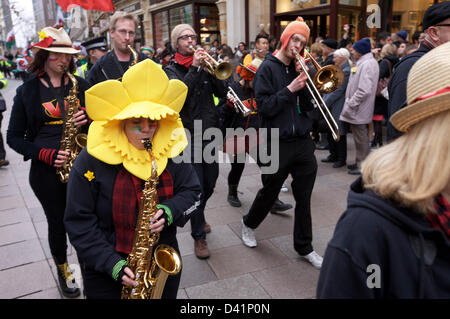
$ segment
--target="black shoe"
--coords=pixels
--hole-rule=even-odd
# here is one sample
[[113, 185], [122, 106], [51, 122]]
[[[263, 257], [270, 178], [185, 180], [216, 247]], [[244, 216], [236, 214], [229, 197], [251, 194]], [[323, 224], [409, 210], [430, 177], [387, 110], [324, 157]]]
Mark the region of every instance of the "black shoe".
[[231, 206], [236, 207], [241, 207], [242, 205], [242, 204], [237, 195], [237, 185], [229, 185], [229, 190], [227, 198], [227, 200]]
[[333, 165], [332, 167], [334, 168], [338, 168], [342, 167], [346, 165], [346, 162], [342, 161], [336, 161]]
[[356, 169], [352, 169], [348, 171], [348, 174], [353, 175], [361, 175], [361, 171], [360, 168], [354, 168]]
[[351, 170], [358, 168], [357, 164], [356, 163], [354, 164], [347, 165], [347, 167], [350, 171]]
[[0, 167], [7, 166], [9, 165], [9, 161], [4, 159], [3, 159], [1, 160], [0, 161]]
[[63, 264], [58, 264], [56, 265], [58, 277], [59, 284], [62, 294], [66, 297], [71, 298], [75, 298], [79, 296], [80, 294], [80, 289], [79, 289], [74, 277], [68, 266], [67, 262]]
[[329, 148], [329, 146], [327, 145], [320, 145], [316, 147], [318, 150], [328, 150]]
[[274, 202], [274, 203], [270, 211], [273, 213], [282, 212], [290, 209], [294, 207], [291, 204], [285, 203], [278, 199]]
[[336, 158], [331, 156], [330, 154], [328, 157], [321, 160], [321, 162], [328, 163], [333, 163], [337, 161], [337, 159]]

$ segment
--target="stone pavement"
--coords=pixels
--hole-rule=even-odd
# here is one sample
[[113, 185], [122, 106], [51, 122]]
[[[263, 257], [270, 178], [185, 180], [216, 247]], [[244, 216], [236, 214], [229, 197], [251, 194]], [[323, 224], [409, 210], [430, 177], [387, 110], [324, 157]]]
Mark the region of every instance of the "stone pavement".
[[[257, 248], [249, 248], [243, 245], [240, 238], [241, 225], [240, 220], [248, 210], [261, 184], [259, 170], [256, 164], [247, 164], [239, 186], [240, 196], [243, 206], [239, 208], [233, 208], [226, 202], [227, 188], [227, 175], [230, 168], [230, 164], [221, 164], [215, 192], [208, 202], [206, 212], [206, 220], [212, 227], [212, 232], [206, 236], [211, 255], [208, 260], [198, 260], [194, 254], [194, 242], [190, 235], [190, 223], [178, 231], [178, 238], [183, 264], [183, 270], [178, 299], [193, 299], [224, 298], [241, 299], [281, 298], [285, 299], [314, 298], [319, 272], [308, 263], [300, 259], [293, 248], [293, 208], [284, 216], [270, 214], [255, 232], [258, 243]], [[63, 298], [57, 287], [56, 269], [53, 263], [48, 245], [47, 224], [43, 210], [28, 184], [29, 161], [24, 162], [22, 156], [13, 151], [6, 146], [9, 166], [0, 168], [0, 299], [20, 298], [35, 299], [58, 299]], [[346, 207], [346, 199], [349, 187], [355, 176], [348, 175], [346, 168], [334, 169], [330, 165], [319, 161], [328, 155], [327, 151], [315, 151], [319, 167], [312, 198], [313, 245], [318, 254], [323, 255], [327, 244], [332, 236], [336, 222]], [[6, 144], [6, 134], [12, 102], [19, 81], [9, 80], [9, 86], [2, 91], [9, 109], [5, 112], [1, 130]], [[289, 177], [287, 181], [289, 192], [279, 194], [281, 200], [294, 204]], [[354, 158], [354, 145], [350, 135], [348, 143], [349, 148], [348, 157], [350, 161]], [[77, 264], [75, 250], [69, 245], [69, 263]]]

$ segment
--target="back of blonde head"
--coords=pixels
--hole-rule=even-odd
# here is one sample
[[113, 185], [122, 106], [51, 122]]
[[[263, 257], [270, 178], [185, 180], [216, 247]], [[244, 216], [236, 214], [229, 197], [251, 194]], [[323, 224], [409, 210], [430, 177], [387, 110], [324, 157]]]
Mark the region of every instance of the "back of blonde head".
[[450, 183], [450, 162], [448, 158], [450, 154], [450, 110], [431, 117], [413, 126], [409, 132], [387, 145], [371, 153], [362, 164], [362, 176], [365, 188], [370, 189], [383, 197], [393, 200], [401, 205], [423, 213], [434, 212], [433, 203], [434, 197], [445, 191]]

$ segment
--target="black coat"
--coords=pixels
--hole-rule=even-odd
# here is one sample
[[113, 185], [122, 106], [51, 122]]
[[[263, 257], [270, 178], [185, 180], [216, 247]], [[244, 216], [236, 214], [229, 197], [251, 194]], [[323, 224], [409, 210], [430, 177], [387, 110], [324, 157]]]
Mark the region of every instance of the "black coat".
[[183, 125], [193, 134], [194, 128], [194, 120], [202, 120], [202, 129], [203, 133], [207, 129], [213, 127], [219, 128], [219, 113], [213, 99], [213, 94], [219, 98], [226, 98], [227, 90], [227, 81], [222, 81], [218, 79], [202, 69], [192, 66], [188, 69], [173, 60], [164, 70], [170, 79], [178, 79], [185, 83], [188, 88], [188, 94], [186, 98], [185, 103], [180, 113]]
[[[348, 207], [337, 223], [333, 237], [327, 247], [318, 283], [317, 292], [317, 298], [371, 298], [383, 299], [406, 298], [450, 298], [450, 243], [443, 231], [431, 227], [425, 215], [416, 213], [409, 209], [400, 206], [377, 195], [372, 191], [364, 189], [361, 177], [351, 185], [348, 197]], [[379, 283], [375, 278], [375, 274], [379, 274]], [[379, 265], [379, 271], [374, 269]]]
[[[24, 155], [24, 160], [33, 159], [38, 159], [41, 148], [34, 144], [33, 141], [38, 134], [40, 129], [44, 124], [43, 112], [42, 111], [40, 93], [40, 79], [34, 75], [32, 77], [17, 88], [12, 108], [9, 125], [7, 132], [7, 142], [10, 147], [20, 154]], [[84, 92], [89, 88], [89, 84], [83, 78], [76, 76], [78, 83], [78, 97], [81, 107], [85, 107], [85, 97]], [[66, 96], [72, 85], [71, 80], [66, 88]], [[85, 129], [88, 127], [85, 124]]]
[[[78, 257], [88, 269], [112, 275], [113, 268], [123, 257], [115, 250], [116, 236], [112, 212], [112, 199], [116, 177], [123, 165], [109, 165], [95, 158], [84, 149], [77, 158], [71, 170], [68, 184], [66, 209], [64, 217], [64, 223], [71, 242], [77, 252]], [[183, 227], [189, 219], [199, 204], [201, 189], [197, 176], [191, 165], [182, 162], [178, 164], [169, 159], [166, 170], [168, 170], [173, 181], [173, 198], [167, 200], [160, 203], [168, 207], [172, 213], [173, 221], [170, 226], [165, 226], [160, 235], [159, 243], [163, 243], [173, 246], [177, 246], [176, 233], [176, 227]], [[83, 175], [89, 170], [93, 173], [95, 178], [90, 181]]]
[[303, 137], [311, 131], [312, 127], [312, 122], [305, 113], [313, 110], [312, 98], [306, 87], [295, 93], [291, 93], [287, 87], [298, 75], [295, 69], [295, 63], [293, 62], [288, 66], [284, 65], [279, 59], [272, 55], [268, 55], [256, 73], [253, 85], [260, 118], [260, 127], [268, 128], [268, 134], [272, 128], [279, 128], [280, 139], [290, 139], [299, 137]]
[[[89, 71], [86, 78], [90, 85], [94, 85], [101, 82], [105, 81], [109, 79], [114, 80], [121, 78], [126, 70], [122, 70], [120, 63], [115, 55], [114, 50], [111, 50], [106, 54], [96, 61], [96, 62]], [[148, 56], [138, 51], [138, 62], [148, 58]], [[130, 57], [129, 63], [131, 63], [133, 58], [133, 54]]]
[[[379, 62], [379, 66], [380, 70], [379, 75], [379, 80], [392, 76], [391, 72], [393, 72], [393, 67], [397, 64], [399, 60], [398, 57], [394, 56], [387, 56], [380, 60]], [[388, 100], [386, 99], [382, 96], [376, 96], [375, 101], [374, 114], [379, 114], [383, 115], [387, 118], [387, 114]], [[389, 63], [390, 61], [390, 65], [389, 67]]]
[[[432, 49], [428, 43], [424, 41], [420, 45], [418, 50], [402, 58], [394, 67], [394, 72], [389, 82], [388, 87], [389, 98], [388, 107], [388, 116], [389, 120], [394, 113], [407, 105], [406, 86], [407, 88], [407, 78], [410, 70], [417, 60]], [[387, 124], [387, 140], [389, 141], [401, 135], [401, 133], [395, 129], [389, 121]]]

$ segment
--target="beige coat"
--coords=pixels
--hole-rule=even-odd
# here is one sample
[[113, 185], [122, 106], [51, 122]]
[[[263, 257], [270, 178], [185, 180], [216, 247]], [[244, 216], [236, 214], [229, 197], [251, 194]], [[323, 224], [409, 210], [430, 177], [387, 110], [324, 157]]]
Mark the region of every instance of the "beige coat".
[[379, 66], [372, 53], [370, 52], [363, 56], [356, 62], [356, 66], [352, 68], [348, 85], [346, 90], [344, 106], [340, 116], [340, 120], [346, 122], [353, 124], [367, 124], [372, 121], [376, 92], [379, 76]]

